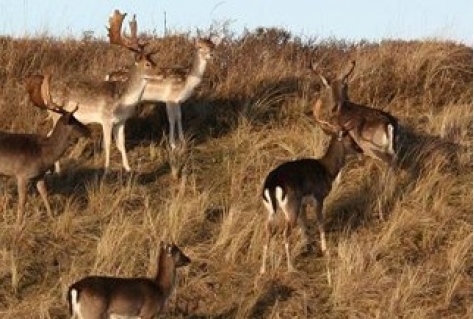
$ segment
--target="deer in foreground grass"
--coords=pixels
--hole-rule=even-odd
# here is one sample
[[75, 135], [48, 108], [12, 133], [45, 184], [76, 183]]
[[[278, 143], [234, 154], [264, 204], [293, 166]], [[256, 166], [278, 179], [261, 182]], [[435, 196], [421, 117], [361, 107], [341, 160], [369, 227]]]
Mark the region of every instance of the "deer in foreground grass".
[[83, 319], [124, 318], [132, 318], [151, 319], [156, 317], [162, 310], [167, 300], [173, 291], [176, 280], [176, 269], [187, 265], [192, 261], [174, 244], [168, 244], [161, 242], [156, 275], [154, 279], [146, 278], [127, 278], [96, 276], [86, 277], [71, 285], [68, 291], [68, 302], [72, 318]]
[[90, 136], [90, 132], [88, 128], [78, 121], [75, 117], [75, 113], [78, 109], [77, 105], [70, 113], [52, 102], [49, 93], [49, 76], [46, 76], [43, 80], [42, 86], [43, 94], [46, 98], [44, 107], [58, 115], [58, 120], [56, 125], [51, 133], [47, 138], [36, 134], [12, 133], [0, 132], [0, 175], [13, 176], [17, 179], [17, 185], [19, 200], [17, 218], [17, 224], [21, 225], [23, 221], [24, 208], [26, 202], [28, 182], [34, 179], [38, 191], [41, 196], [49, 216], [52, 218], [53, 216], [47, 196], [47, 191], [45, 183], [45, 174], [64, 153], [69, 145], [69, 139], [75, 133], [84, 136]]
[[[262, 259], [261, 274], [265, 273], [268, 247], [271, 239], [276, 231], [274, 221], [277, 210], [281, 208], [284, 214], [285, 222], [284, 237], [288, 271], [295, 271], [292, 261], [289, 244], [289, 239], [292, 228], [299, 222], [303, 242], [308, 245], [307, 224], [306, 214], [303, 210], [303, 200], [308, 197], [316, 200], [316, 216], [317, 224], [320, 235], [321, 251], [329, 256], [326, 243], [322, 212], [325, 198], [331, 190], [333, 181], [337, 178], [346, 161], [346, 155], [357, 153], [361, 151], [354, 142], [350, 135], [342, 131], [331, 137], [330, 143], [323, 156], [319, 159], [307, 158], [286, 162], [280, 165], [269, 173], [264, 181], [262, 193], [263, 202], [268, 212], [268, 218], [266, 222], [266, 228]], [[327, 130], [327, 125], [322, 127], [329, 134], [336, 129]]]
[[[109, 20], [108, 36], [111, 44], [115, 44], [132, 51], [135, 55], [135, 64], [131, 67], [126, 81], [119, 83], [84, 81], [75, 80], [71, 83], [59, 83], [51, 88], [52, 99], [57, 103], [64, 105], [64, 109], [71, 110], [78, 104], [79, 107], [75, 114], [76, 118], [84, 124], [97, 123], [102, 125], [105, 154], [105, 173], [110, 167], [110, 148], [113, 133], [116, 140], [117, 147], [121, 153], [123, 166], [126, 171], [131, 171], [125, 148], [125, 121], [135, 114], [136, 105], [140, 102], [147, 83], [160, 78], [156, 76], [156, 66], [150, 57], [155, 52], [145, 53], [146, 43], [140, 42], [137, 36], [137, 25], [135, 17], [130, 23], [131, 34], [128, 38], [121, 34], [122, 23], [126, 15], [116, 10]], [[35, 105], [42, 106], [44, 98], [41, 97], [39, 86], [30, 88], [29, 93], [30, 98]], [[53, 128], [57, 123], [59, 117], [56, 113], [48, 111], [53, 121]], [[36, 83], [41, 83], [41, 75], [37, 75]], [[59, 165], [56, 165], [56, 170], [59, 171]]]
[[[161, 77], [161, 81], [155, 81], [147, 86], [142, 97], [142, 101], [147, 102], [165, 102], [169, 124], [169, 138], [171, 148], [176, 148], [175, 133], [175, 128], [177, 125], [180, 142], [184, 142], [184, 135], [182, 125], [181, 104], [185, 102], [192, 94], [194, 90], [201, 82], [209, 60], [212, 58], [215, 47], [221, 43], [221, 38], [200, 38], [195, 41], [195, 54], [193, 64], [189, 70], [181, 68], [162, 68], [160, 73]], [[105, 80], [112, 81], [122, 81], [127, 78], [125, 68], [108, 73]]]
[[330, 82], [318, 72], [317, 65], [311, 64], [313, 71], [319, 75], [324, 86], [320, 95], [313, 108], [313, 116], [318, 119], [320, 123], [329, 123], [331, 127], [335, 128], [339, 131], [347, 131], [362, 150], [364, 155], [380, 160], [393, 167], [396, 163], [397, 157], [397, 147], [396, 143], [399, 135], [399, 129], [397, 119], [387, 112], [351, 102], [348, 96], [348, 77], [352, 73], [355, 66], [355, 61], [352, 61], [349, 71], [342, 75], [342, 77]]

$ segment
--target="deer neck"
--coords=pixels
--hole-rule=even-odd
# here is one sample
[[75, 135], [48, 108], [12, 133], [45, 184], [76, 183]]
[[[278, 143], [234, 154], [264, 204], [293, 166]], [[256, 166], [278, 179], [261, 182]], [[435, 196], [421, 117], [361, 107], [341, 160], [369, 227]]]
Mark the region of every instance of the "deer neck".
[[340, 143], [336, 138], [332, 138], [329, 146], [326, 152], [320, 160], [322, 164], [326, 169], [332, 179], [335, 179], [339, 172], [345, 164], [345, 151], [341, 141]]
[[196, 53], [194, 59], [192, 67], [190, 72], [186, 80], [186, 88], [191, 90], [195, 88], [202, 80], [205, 71], [207, 66], [207, 60], [198, 53]]
[[161, 252], [157, 271], [156, 282], [166, 299], [170, 295], [174, 289], [176, 278], [176, 267], [174, 261], [169, 257], [165, 255], [168, 255], [164, 252]]
[[44, 162], [49, 165], [51, 165], [61, 157], [65, 152], [69, 144], [68, 141], [71, 133], [69, 129], [63, 124], [60, 121], [54, 128], [50, 136], [47, 137], [42, 145], [42, 152], [44, 156]]
[[142, 76], [142, 74], [137, 70], [133, 70], [130, 77], [125, 83], [125, 87], [120, 97], [120, 104], [127, 107], [130, 106], [135, 106], [142, 98], [147, 82]]

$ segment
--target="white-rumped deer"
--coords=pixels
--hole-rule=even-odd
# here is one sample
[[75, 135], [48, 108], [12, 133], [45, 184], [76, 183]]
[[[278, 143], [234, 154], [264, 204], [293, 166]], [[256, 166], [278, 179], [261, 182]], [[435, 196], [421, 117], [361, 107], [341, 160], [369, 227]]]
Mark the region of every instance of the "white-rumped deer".
[[[63, 108], [53, 103], [49, 94], [49, 76], [46, 76], [42, 82], [43, 97], [45, 97], [45, 102], [44, 106], [51, 112], [58, 114], [58, 120], [56, 125], [50, 135], [46, 137], [34, 134], [0, 132], [0, 174], [7, 176], [14, 176], [17, 181], [18, 196], [19, 196], [17, 219], [17, 224], [20, 225], [23, 221], [24, 210], [26, 201], [28, 182], [34, 179], [38, 191], [41, 196], [49, 216], [53, 217], [50, 205], [48, 201], [45, 180], [45, 174], [64, 153], [69, 145], [69, 139], [75, 133], [81, 136], [89, 136], [90, 132], [88, 128], [78, 121], [75, 117], [75, 113], [78, 109], [78, 105], [70, 112], [65, 111]], [[27, 88], [30, 84], [26, 79]]]
[[[161, 68], [160, 76], [162, 77], [160, 81], [154, 81], [147, 86], [142, 97], [142, 101], [147, 102], [164, 102], [166, 105], [167, 114], [169, 122], [169, 141], [172, 148], [176, 148], [175, 129], [177, 125], [180, 142], [184, 142], [184, 135], [182, 125], [181, 105], [191, 96], [195, 89], [201, 82], [207, 66], [208, 61], [212, 58], [215, 47], [219, 45], [221, 38], [202, 38], [195, 40], [195, 54], [193, 63], [190, 69], [180, 68]], [[106, 80], [113, 81], [121, 81], [126, 79], [126, 69], [122, 69], [111, 72], [106, 76]]]
[[352, 61], [350, 69], [339, 78], [331, 82], [318, 72], [317, 66], [312, 64], [312, 69], [319, 75], [324, 86], [317, 101], [314, 106], [313, 111], [314, 117], [318, 119], [320, 123], [328, 123], [338, 131], [345, 131], [349, 133], [361, 149], [365, 155], [382, 161], [392, 166], [396, 163], [397, 157], [397, 142], [399, 131], [397, 119], [387, 112], [351, 102], [348, 96], [348, 78], [355, 66], [355, 61]]
[[[122, 24], [126, 14], [122, 14], [116, 9], [109, 20], [108, 34], [110, 42], [128, 49], [135, 54], [135, 64], [129, 69], [127, 80], [123, 82], [108, 82], [80, 81], [75, 78], [72, 82], [60, 81], [51, 86], [51, 95], [54, 102], [63, 105], [65, 110], [72, 110], [77, 104], [79, 107], [75, 114], [76, 118], [84, 124], [95, 123], [101, 124], [103, 131], [103, 137], [105, 153], [105, 173], [110, 167], [110, 149], [113, 134], [115, 138], [117, 147], [121, 153], [123, 166], [126, 171], [131, 171], [126, 152], [125, 143], [125, 121], [135, 114], [136, 106], [140, 101], [146, 86], [150, 81], [162, 79], [156, 75], [157, 69], [155, 64], [150, 57], [153, 52], [145, 54], [145, 47], [148, 43], [140, 42], [137, 36], [137, 26], [135, 16], [130, 23], [131, 34], [128, 38], [121, 34]], [[42, 106], [41, 91], [38, 86], [29, 90], [30, 98], [35, 105]], [[55, 112], [48, 112], [53, 121], [55, 127], [59, 117]], [[36, 83], [41, 83], [41, 79], [38, 79]], [[36, 78], [41, 78], [38, 74]]]
[[268, 213], [262, 259], [261, 274], [265, 273], [268, 247], [271, 239], [276, 231], [274, 219], [278, 208], [282, 209], [285, 219], [284, 237], [288, 271], [295, 271], [290, 254], [289, 239], [292, 228], [299, 222], [303, 242], [308, 245], [307, 230], [307, 222], [306, 213], [302, 210], [304, 198], [313, 198], [316, 202], [316, 218], [320, 236], [321, 250], [328, 255], [324, 228], [323, 211], [324, 200], [331, 190], [333, 182], [339, 174], [346, 161], [346, 155], [358, 153], [360, 150], [349, 135], [340, 131], [338, 136], [333, 135], [323, 156], [318, 159], [306, 158], [283, 163], [269, 173], [264, 181], [262, 193], [263, 201]]
[[162, 310], [167, 300], [173, 291], [176, 283], [176, 269], [187, 265], [192, 261], [174, 244], [169, 244], [161, 242], [157, 270], [155, 278], [128, 278], [97, 276], [86, 277], [71, 285], [67, 294], [70, 311], [72, 318], [81, 319], [126, 318], [132, 318], [151, 319], [156, 317]]

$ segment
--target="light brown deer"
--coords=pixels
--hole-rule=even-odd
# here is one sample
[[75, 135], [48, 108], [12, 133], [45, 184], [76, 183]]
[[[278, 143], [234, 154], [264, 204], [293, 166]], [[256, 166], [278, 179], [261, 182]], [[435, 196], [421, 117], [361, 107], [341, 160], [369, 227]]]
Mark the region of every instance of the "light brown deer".
[[[51, 95], [54, 102], [64, 106], [65, 110], [72, 110], [77, 104], [79, 108], [74, 115], [82, 124], [97, 123], [102, 125], [105, 154], [105, 173], [110, 168], [110, 151], [112, 136], [113, 134], [116, 140], [117, 147], [121, 153], [123, 166], [126, 171], [131, 171], [125, 148], [125, 121], [135, 114], [136, 106], [142, 98], [144, 90], [150, 81], [162, 79], [156, 75], [157, 69], [151, 58], [153, 52], [145, 53], [146, 43], [140, 42], [137, 36], [137, 25], [135, 17], [130, 23], [131, 37], [126, 37], [121, 34], [122, 23], [126, 15], [116, 10], [109, 20], [108, 35], [111, 43], [125, 48], [135, 53], [135, 64], [131, 67], [126, 81], [122, 83], [116, 82], [112, 83], [106, 82], [82, 81], [75, 79], [71, 82], [60, 81], [51, 87]], [[37, 84], [36, 88], [30, 88], [29, 93], [31, 101], [36, 105], [42, 107], [44, 98], [40, 96], [41, 91]], [[49, 111], [49, 114], [53, 121], [54, 127], [60, 117], [56, 113]], [[34, 82], [41, 83], [41, 75], [39, 75]]]
[[[263, 184], [262, 199], [268, 213], [260, 274], [266, 273], [266, 262], [269, 243], [276, 231], [274, 219], [278, 208], [282, 209], [285, 219], [284, 237], [288, 271], [295, 271], [292, 261], [289, 244], [289, 239], [291, 231], [298, 221], [304, 243], [308, 244], [306, 215], [302, 208], [304, 199], [311, 198], [316, 201], [316, 217], [320, 238], [321, 250], [328, 256], [322, 212], [325, 198], [331, 191], [333, 182], [338, 176], [346, 161], [346, 155], [357, 153], [361, 151], [349, 135], [343, 132], [339, 132], [339, 136], [332, 136], [328, 147], [323, 156], [318, 159], [307, 158], [286, 162], [273, 169], [267, 176]], [[331, 131], [325, 131], [329, 134], [336, 129], [331, 127]]]
[[192, 261], [174, 244], [168, 244], [161, 242], [156, 276], [152, 278], [128, 278], [97, 276], [86, 277], [71, 285], [68, 291], [68, 302], [72, 318], [81, 319], [126, 318], [152, 319], [156, 317], [162, 310], [167, 300], [173, 291], [176, 283], [176, 269], [187, 265]]
[[[182, 125], [181, 104], [185, 102], [193, 93], [195, 89], [201, 82], [207, 66], [208, 61], [212, 58], [214, 50], [221, 42], [220, 38], [214, 37], [213, 39], [209, 38], [202, 38], [195, 40], [195, 54], [193, 63], [190, 69], [180, 68], [161, 68], [160, 76], [162, 77], [160, 81], [155, 81], [147, 86], [141, 100], [147, 102], [165, 102], [169, 124], [169, 141], [172, 148], [176, 148], [175, 129], [177, 125], [180, 142], [184, 142], [184, 135]], [[121, 81], [126, 79], [126, 69], [122, 69], [111, 72], [106, 76], [106, 80], [113, 81]]]
[[[90, 132], [87, 127], [78, 121], [75, 117], [75, 113], [78, 109], [78, 105], [70, 112], [53, 103], [49, 94], [49, 75], [42, 80], [41, 88], [46, 99], [43, 107], [58, 115], [58, 120], [56, 125], [50, 135], [47, 137], [35, 134], [0, 132], [0, 175], [13, 176], [17, 179], [17, 185], [19, 200], [18, 204], [17, 221], [18, 226], [22, 224], [27, 194], [27, 189], [29, 181], [35, 181], [37, 190], [41, 196], [49, 216], [53, 217], [52, 211], [47, 196], [47, 190], [45, 182], [45, 174], [65, 152], [69, 145], [69, 141], [72, 135], [77, 134], [81, 136], [89, 136]], [[31, 84], [27, 79], [25, 85], [29, 87]]]
[[356, 61], [352, 61], [350, 69], [340, 77], [331, 82], [318, 72], [317, 65], [312, 64], [312, 68], [319, 76], [324, 86], [313, 108], [313, 114], [321, 125], [330, 124], [327, 128], [331, 128], [337, 131], [347, 131], [362, 150], [364, 155], [380, 160], [392, 166], [396, 163], [397, 157], [397, 141], [399, 133], [399, 129], [398, 120], [393, 116], [387, 112], [351, 102], [348, 96], [348, 78], [354, 69]]

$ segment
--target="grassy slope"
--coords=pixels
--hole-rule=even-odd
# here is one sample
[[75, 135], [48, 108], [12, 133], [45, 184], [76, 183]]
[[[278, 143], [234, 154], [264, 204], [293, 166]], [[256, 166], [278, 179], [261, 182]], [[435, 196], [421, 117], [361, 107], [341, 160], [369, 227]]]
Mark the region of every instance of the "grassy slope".
[[[112, 150], [112, 162], [117, 172], [104, 181], [98, 178], [103, 159], [97, 129], [95, 139], [81, 142], [83, 150], [64, 160], [64, 176], [49, 176], [50, 199], [57, 216], [52, 221], [46, 216], [41, 200], [33, 189], [27, 207], [29, 221], [19, 241], [14, 241], [13, 225], [16, 214], [17, 197], [14, 183], [6, 178], [1, 189], [0, 203], [3, 213], [0, 217], [0, 313], [2, 318], [67, 318], [65, 293], [69, 284], [87, 274], [138, 276], [153, 274], [160, 239], [175, 240], [193, 260], [192, 265], [181, 272], [177, 291], [170, 303], [167, 317], [216, 318], [472, 318], [472, 49], [446, 42], [433, 41], [365, 43], [351, 44], [332, 40], [304, 44], [281, 30], [256, 31], [239, 38], [227, 37], [198, 92], [184, 107], [185, 129], [188, 136], [194, 135], [187, 151], [172, 153], [167, 150], [163, 132], [167, 132], [164, 108], [144, 107], [142, 114], [127, 124], [127, 137], [130, 163], [136, 172], [132, 177], [120, 175], [120, 152]], [[327, 139], [307, 115], [319, 89], [317, 78], [306, 70], [311, 58], [321, 61], [321, 71], [330, 77], [340, 73], [352, 58], [358, 62], [349, 88], [352, 100], [388, 110], [400, 119], [403, 126], [400, 169], [389, 180], [383, 179], [384, 167], [369, 159], [352, 159], [345, 170], [341, 183], [329, 196], [325, 212], [332, 258], [331, 267], [334, 283], [332, 287], [327, 286], [324, 260], [319, 251], [316, 230], [312, 227], [315, 251], [307, 256], [296, 255], [297, 274], [287, 274], [281, 240], [276, 238], [270, 253], [269, 272], [264, 278], [257, 277], [262, 245], [262, 226], [265, 217], [259, 194], [262, 180], [271, 168], [287, 159], [322, 154]], [[132, 62], [128, 53], [99, 41], [81, 42], [43, 38], [15, 40], [0, 38], [2, 53], [0, 57], [0, 128], [9, 131], [48, 132], [50, 125], [42, 122], [46, 114], [28, 104], [21, 81], [25, 75], [44, 70], [52, 72], [53, 78], [87, 76], [100, 80], [107, 71]], [[152, 41], [152, 46], [161, 49], [155, 60], [162, 65], [184, 64], [191, 61], [192, 47], [183, 35]], [[298, 251], [299, 235], [295, 232], [293, 240]], [[387, 220], [378, 221], [380, 211]], [[172, 178], [176, 169], [180, 178]]]

